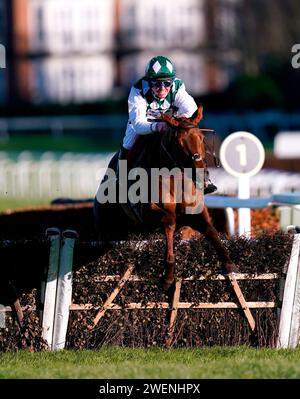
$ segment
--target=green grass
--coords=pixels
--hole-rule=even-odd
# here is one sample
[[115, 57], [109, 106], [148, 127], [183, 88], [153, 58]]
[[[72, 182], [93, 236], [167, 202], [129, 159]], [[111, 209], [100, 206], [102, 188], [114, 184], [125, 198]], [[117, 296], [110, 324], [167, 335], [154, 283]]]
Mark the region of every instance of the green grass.
[[10, 210], [18, 209], [23, 208], [29, 208], [37, 206], [42, 206], [49, 205], [51, 201], [51, 199], [35, 199], [37, 200], [29, 199], [20, 199], [0, 198], [0, 212], [2, 212], [9, 209]]
[[159, 378], [212, 379], [273, 379], [277, 378], [292, 379], [300, 378], [300, 349], [294, 350], [257, 349], [242, 347], [220, 347], [196, 349], [179, 349], [167, 350], [152, 348], [148, 350], [111, 347], [107, 347], [96, 351], [70, 351], [30, 353], [23, 351], [15, 353], [0, 353], [0, 378], [70, 378], [114, 379], [118, 378], [131, 379]]

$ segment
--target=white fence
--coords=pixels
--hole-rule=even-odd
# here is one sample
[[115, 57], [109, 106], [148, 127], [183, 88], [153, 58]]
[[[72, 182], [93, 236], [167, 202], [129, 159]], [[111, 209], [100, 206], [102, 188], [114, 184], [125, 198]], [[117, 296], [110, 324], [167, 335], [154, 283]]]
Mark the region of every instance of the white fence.
[[[30, 199], [66, 197], [79, 198], [92, 198], [96, 192], [99, 182], [104, 174], [112, 153], [92, 154], [63, 153], [59, 158], [56, 153], [46, 152], [37, 159], [33, 153], [27, 151], [21, 153], [14, 161], [5, 153], [0, 153], [0, 198], [23, 198]], [[251, 179], [251, 196], [267, 196], [276, 193], [300, 191], [300, 174], [274, 170], [266, 169], [261, 171]], [[218, 186], [218, 194], [237, 195], [237, 180], [228, 174], [222, 169], [210, 168], [210, 178]]]
[[100, 180], [105, 172], [108, 163], [112, 154], [85, 154], [64, 153], [58, 160], [54, 153], [48, 152], [44, 153], [38, 160], [35, 160], [33, 154], [29, 152], [22, 152], [16, 161], [7, 157], [5, 153], [0, 154], [0, 198], [24, 198], [28, 199], [66, 197], [81, 198], [94, 196]]

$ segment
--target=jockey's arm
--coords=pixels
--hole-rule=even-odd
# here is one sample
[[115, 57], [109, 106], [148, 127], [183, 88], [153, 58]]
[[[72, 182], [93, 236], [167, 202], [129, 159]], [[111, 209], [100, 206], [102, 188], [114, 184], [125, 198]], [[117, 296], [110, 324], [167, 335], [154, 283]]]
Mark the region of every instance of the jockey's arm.
[[151, 134], [153, 131], [153, 127], [154, 123], [149, 122], [147, 119], [147, 105], [146, 101], [140, 94], [139, 90], [133, 87], [130, 92], [128, 99], [128, 103], [129, 121], [134, 129], [138, 134], [143, 135]]
[[175, 99], [175, 101], [174, 105], [179, 108], [178, 109], [177, 114], [183, 116], [187, 117], [191, 117], [198, 108], [196, 103], [192, 96], [187, 92], [184, 84], [182, 84], [177, 93]]

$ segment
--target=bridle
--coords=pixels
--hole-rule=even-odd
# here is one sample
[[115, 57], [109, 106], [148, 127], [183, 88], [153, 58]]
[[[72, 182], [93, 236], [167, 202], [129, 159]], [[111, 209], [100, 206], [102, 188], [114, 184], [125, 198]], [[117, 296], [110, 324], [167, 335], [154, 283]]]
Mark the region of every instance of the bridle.
[[[215, 147], [215, 131], [212, 129], [201, 129], [196, 125], [192, 125], [178, 126], [178, 128], [174, 127], [175, 131], [175, 138], [177, 138], [179, 128], [190, 129], [197, 129], [199, 133], [206, 132], [213, 133], [213, 144], [211, 148], [207, 142], [204, 134], [205, 155], [203, 159], [204, 164], [206, 170], [208, 162], [207, 155], [213, 156], [215, 166], [220, 168], [220, 161], [216, 154]], [[168, 157], [174, 165], [174, 167], [178, 167], [181, 169], [183, 168], [179, 166], [176, 161], [172, 155], [168, 150], [164, 144], [162, 139], [161, 146], [164, 151]], [[202, 159], [202, 156], [198, 153], [190, 154], [180, 147], [181, 152], [183, 150], [186, 156], [192, 161], [198, 161]]]

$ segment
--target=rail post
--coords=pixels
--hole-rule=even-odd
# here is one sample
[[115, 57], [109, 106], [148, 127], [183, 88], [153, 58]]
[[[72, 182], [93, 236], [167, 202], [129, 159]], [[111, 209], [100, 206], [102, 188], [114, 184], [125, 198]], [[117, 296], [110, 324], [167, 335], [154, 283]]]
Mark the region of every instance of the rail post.
[[62, 237], [60, 249], [59, 270], [56, 298], [55, 313], [53, 332], [52, 350], [64, 349], [68, 325], [70, 307], [72, 299], [72, 279], [73, 257], [74, 246], [78, 236], [77, 232], [72, 230], [66, 230], [62, 232]]
[[43, 309], [41, 316], [42, 320], [42, 336], [48, 344], [50, 349], [52, 349], [52, 343], [53, 329], [55, 313], [55, 307], [57, 286], [57, 282], [59, 267], [59, 260], [60, 248], [61, 234], [59, 229], [54, 227], [46, 229], [46, 236], [50, 243], [50, 249], [48, 270], [46, 276], [46, 281], [42, 281], [41, 292], [41, 302]]

